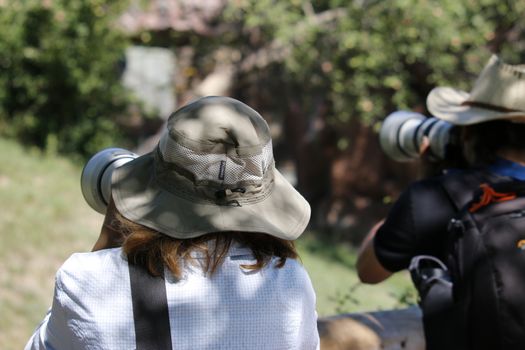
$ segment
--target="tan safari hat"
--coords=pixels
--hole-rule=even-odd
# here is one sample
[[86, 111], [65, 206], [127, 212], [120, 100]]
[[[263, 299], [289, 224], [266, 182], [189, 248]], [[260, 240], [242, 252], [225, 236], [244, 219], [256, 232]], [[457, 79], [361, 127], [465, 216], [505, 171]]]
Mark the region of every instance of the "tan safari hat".
[[525, 65], [510, 65], [505, 63], [494, 54], [490, 59], [475, 82], [470, 93], [449, 87], [435, 87], [427, 97], [427, 107], [432, 115], [456, 125], [470, 125], [495, 120], [509, 120], [519, 122], [525, 122]]
[[213, 232], [234, 231], [266, 233], [282, 239], [293, 240], [300, 236], [308, 224], [310, 216], [310, 205], [292, 186], [275, 167], [272, 149], [272, 143], [268, 125], [259, 113], [240, 101], [226, 97], [210, 96], [198, 99], [174, 112], [169, 118], [167, 128], [155, 150], [123, 165], [114, 171], [112, 177], [112, 194], [118, 211], [128, 219], [173, 237], [183, 239], [195, 237]]

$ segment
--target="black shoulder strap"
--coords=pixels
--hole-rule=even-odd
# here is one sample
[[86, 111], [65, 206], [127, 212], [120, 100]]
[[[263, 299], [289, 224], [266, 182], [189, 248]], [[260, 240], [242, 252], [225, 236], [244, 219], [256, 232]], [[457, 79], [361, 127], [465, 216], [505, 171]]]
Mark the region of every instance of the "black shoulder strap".
[[472, 200], [474, 194], [478, 189], [480, 184], [489, 180], [488, 175], [484, 173], [471, 171], [466, 171], [464, 172], [460, 172], [456, 174], [445, 175], [442, 179], [441, 184], [448, 197], [454, 205], [457, 211], [460, 211], [468, 202]]
[[496, 192], [510, 192], [515, 193], [519, 196], [525, 196], [525, 181], [521, 181], [506, 177], [497, 176], [485, 171], [466, 171], [460, 173], [444, 176], [441, 183], [450, 200], [455, 206], [458, 211], [462, 209], [466, 204], [481, 194], [480, 185], [487, 182]]
[[151, 276], [144, 267], [134, 264], [128, 262], [131, 287], [131, 291], [137, 350], [154, 350], [158, 349], [167, 350], [171, 350], [172, 348], [168, 309], [167, 302], [165, 282], [164, 278]]

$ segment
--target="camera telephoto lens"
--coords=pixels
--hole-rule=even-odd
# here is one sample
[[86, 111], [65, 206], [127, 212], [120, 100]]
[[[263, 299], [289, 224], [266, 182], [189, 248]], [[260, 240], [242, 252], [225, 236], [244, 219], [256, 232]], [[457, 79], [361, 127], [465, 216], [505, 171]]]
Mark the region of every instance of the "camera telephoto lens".
[[452, 133], [453, 125], [447, 122], [434, 118], [430, 118], [418, 113], [407, 111], [396, 111], [387, 116], [382, 125], [380, 132], [380, 145], [384, 152], [392, 159], [400, 162], [404, 162], [414, 160], [420, 156], [420, 148], [424, 138], [427, 137], [429, 141], [429, 148], [428, 152], [431, 160], [437, 160], [444, 159], [446, 155], [446, 151], [450, 142], [452, 142]]
[[111, 175], [114, 169], [138, 157], [138, 155], [130, 151], [120, 148], [107, 148], [97, 153], [91, 157], [84, 167], [81, 176], [81, 187], [82, 193], [86, 201], [93, 209], [104, 215], [111, 195]]
[[383, 150], [391, 159], [402, 162], [413, 160], [419, 156], [419, 146], [417, 140], [417, 131], [419, 126], [428, 118], [418, 113], [406, 111], [397, 111], [385, 117], [380, 132], [380, 143]]

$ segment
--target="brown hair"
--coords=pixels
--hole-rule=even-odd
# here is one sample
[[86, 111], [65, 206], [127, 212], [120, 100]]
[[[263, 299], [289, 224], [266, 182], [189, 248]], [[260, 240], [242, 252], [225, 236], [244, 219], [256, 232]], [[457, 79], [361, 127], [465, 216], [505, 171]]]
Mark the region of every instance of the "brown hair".
[[196, 260], [192, 256], [192, 252], [198, 252], [204, 257], [202, 267], [205, 272], [212, 275], [225, 259], [233, 242], [237, 242], [251, 249], [256, 262], [250, 265], [241, 265], [242, 268], [249, 270], [258, 270], [268, 265], [273, 257], [279, 258], [274, 267], [280, 268], [284, 266], [287, 258], [297, 259], [298, 257], [293, 241], [284, 240], [263, 233], [225, 232], [210, 233], [195, 238], [185, 239], [179, 239], [168, 236], [126, 219], [115, 209], [112, 228], [119, 231], [125, 237], [122, 247], [130, 262], [144, 266], [154, 276], [162, 275], [163, 267], [167, 267], [176, 278], [181, 278], [184, 264], [195, 264]]

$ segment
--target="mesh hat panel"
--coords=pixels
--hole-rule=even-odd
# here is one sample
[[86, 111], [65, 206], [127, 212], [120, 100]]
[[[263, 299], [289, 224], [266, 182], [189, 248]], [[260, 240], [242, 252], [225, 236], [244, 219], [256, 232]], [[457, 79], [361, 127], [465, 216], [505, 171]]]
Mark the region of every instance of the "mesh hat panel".
[[273, 164], [273, 157], [271, 140], [262, 147], [261, 152], [252, 156], [237, 157], [227, 153], [219, 154], [197, 152], [176, 142], [167, 132], [160, 140], [159, 147], [163, 158], [165, 162], [172, 163], [182, 168], [191, 173], [197, 182], [206, 181], [220, 182], [225, 185], [230, 186], [246, 181], [255, 182], [261, 182], [270, 165]]

